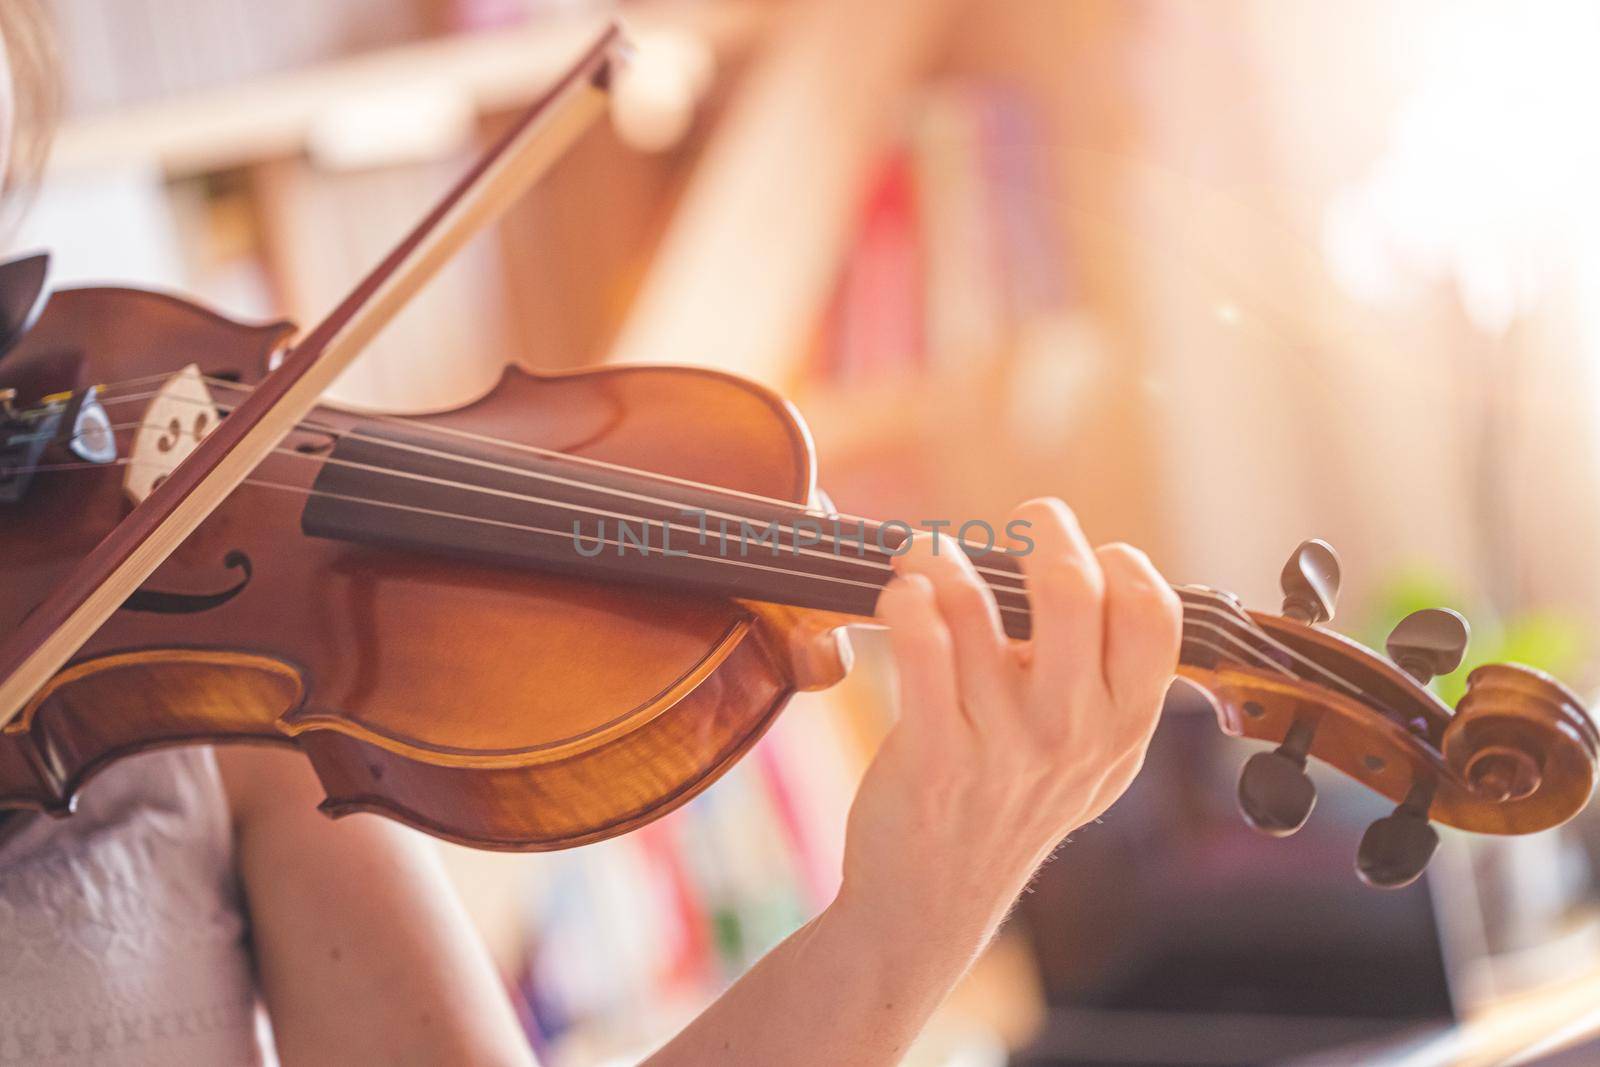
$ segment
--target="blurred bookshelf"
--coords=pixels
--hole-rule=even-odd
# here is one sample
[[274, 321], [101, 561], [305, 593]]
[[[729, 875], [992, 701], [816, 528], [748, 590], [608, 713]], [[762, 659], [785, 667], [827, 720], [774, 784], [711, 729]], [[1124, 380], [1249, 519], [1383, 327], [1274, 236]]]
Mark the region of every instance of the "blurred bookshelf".
[[[1121, 45], [1133, 21], [1115, 5], [1019, 0], [1003, 5], [887, 0], [867, 8], [840, 0], [639, 0], [622, 4], [525, 0], [298, 0], [266, 6], [242, 0], [50, 0], [62, 28], [68, 103], [39, 229], [71, 279], [99, 275], [110, 247], [156, 249], [124, 268], [139, 282], [179, 286], [237, 316], [313, 322], [415, 218], [516, 108], [536, 96], [607, 15], [621, 11], [645, 51], [655, 41], [678, 59], [661, 90], [691, 112], [678, 137], [641, 147], [614, 126], [595, 130], [507, 219], [450, 266], [335, 387], [334, 400], [406, 412], [453, 407], [489, 390], [506, 364], [561, 371], [613, 357], [708, 362], [765, 379], [794, 395], [817, 439], [825, 488], [844, 511], [917, 520], [943, 514], [997, 520], [1018, 498], [1050, 491], [1072, 500], [1094, 536], [1160, 545], [1146, 463], [1134, 310], [1116, 296], [1125, 262], [1091, 210], [1108, 199], [1073, 148], [1116, 142], [1130, 109], [1096, 89], [1094, 53]], [[685, 809], [627, 838], [558, 855], [510, 856], [443, 847], [448, 866], [520, 1003], [528, 1031], [553, 1067], [625, 1062], [662, 1040], [763, 952], [817, 911], [836, 888], [847, 806], [892, 708], [892, 685], [880, 641], [861, 636], [857, 671], [833, 692], [801, 695], [751, 756]], [[1041, 1026], [1042, 998], [1028, 940], [1009, 929], [952, 999], [909, 1063], [994, 1065]], [[651, 314], [685, 277], [707, 293], [709, 313], [684, 300], [681, 329], [660, 329]], [[113, 195], [132, 206], [155, 243], [111, 230], [89, 206]], [[715, 74], [685, 89], [704, 60]]]
[[1070, 236], [1054, 212], [1053, 173], [1059, 162], [1035, 95], [1011, 81], [967, 75], [936, 76], [915, 89], [871, 179], [832, 296], [792, 387], [825, 456], [823, 466], [837, 492], [898, 514], [975, 514], [994, 519], [1028, 490], [1012, 479], [995, 479], [993, 457], [1043, 454], [1050, 459], [1062, 412], [1055, 402], [1076, 392], [1086, 369], [1102, 358], [1093, 323], [1074, 288]]
[[[1210, 406], [1179, 394], [1219, 367], [1268, 414], [1299, 411], [1271, 376], [1294, 335], [1250, 342], [1251, 286], [1181, 258], [1220, 248], [1281, 265], [1245, 184], [1240, 214], [1219, 213], [1173, 175], [1272, 165], [1250, 156], [1251, 126], [1237, 144], [1211, 144], [1212, 116], [1247, 107], [1255, 82], [1216, 77], [1213, 38], [1184, 28], [1202, 70], [1160, 81], [1164, 8], [1107, 0], [962, 3], [957, 0], [400, 0], [54, 0], [72, 78], [45, 212], [75, 277], [114, 262], [135, 280], [178, 285], [237, 315], [314, 321], [610, 14], [621, 11], [640, 41], [659, 132], [641, 138], [623, 121], [595, 131], [501, 225], [451, 266], [336, 387], [336, 399], [406, 412], [453, 407], [490, 389], [506, 363], [559, 371], [611, 359], [702, 362], [755, 377], [792, 395], [814, 432], [824, 487], [842, 511], [915, 521], [940, 516], [1000, 520], [1017, 499], [1049, 492], [1070, 501], [1094, 541], [1129, 540], [1158, 561], [1248, 560], [1288, 522], [1364, 509], [1277, 501], [1275, 484], [1229, 483], [1206, 443]], [[852, 678], [828, 694], [802, 694], [749, 759], [685, 809], [627, 838], [559, 855], [511, 856], [441, 849], [549, 1065], [627, 1063], [663, 1039], [833, 894], [850, 796], [886, 725], [894, 694], [880, 640], [863, 634]], [[1369, 945], [1375, 903], [1347, 892], [1347, 843], [1370, 814], [1352, 807], [1343, 833], [1250, 861], [1269, 885], [1214, 921], [1195, 892], [1162, 897], [1173, 872], [1191, 872], [1244, 843], [1227, 804], [1229, 760], [1203, 720], [1168, 715], [1168, 747], [1132, 794], [1067, 857], [1088, 882], [1077, 900], [1059, 863], [963, 985], [908, 1063], [991, 1065], [1033, 1041], [1032, 1063], [1081, 1063], [1091, 1023], [1122, 1047], [1141, 1035], [1193, 1056], [1199, 1037], [1162, 1034], [1180, 1016], [1192, 1035], [1238, 1028], [1226, 1015], [1175, 1009], [1168, 985], [1136, 1012], [1096, 1004], [1150, 944], [1214, 937], [1232, 952], [1240, 929], [1270, 926], [1258, 899], [1279, 901], [1286, 930], [1307, 898], [1350, 922], [1349, 945]], [[1152, 970], [1219, 992], [1218, 961], [1198, 954]], [[1420, 887], [1382, 930], [1433, 937]], [[1151, 97], [1179, 85], [1213, 88], [1189, 113]], [[1152, 176], [1171, 192], [1165, 216], [1138, 202]], [[115, 201], [142, 219], [122, 232], [94, 205]], [[1222, 582], [1254, 599], [1269, 592], [1211, 572], [1173, 577]], [[1219, 506], [1211, 481], [1244, 486], [1243, 506]], [[1251, 446], [1278, 423], [1241, 420]], [[1105, 972], [1063, 971], [1100, 950]], [[1256, 962], [1294, 937], [1261, 935]], [[1164, 121], [1193, 128], [1195, 141], [1148, 128]], [[1411, 955], [1431, 968], [1437, 945], [1418, 942]], [[1296, 309], [1316, 290], [1281, 286]], [[1255, 353], [1256, 363], [1215, 358], [1218, 350]], [[1202, 835], [1183, 822], [1197, 811], [1209, 819]], [[1189, 794], [1161, 792], [1210, 775]]]
[[[824, 0], [784, 16], [713, 133], [610, 353], [618, 360], [691, 357], [766, 381], [792, 397], [813, 430], [823, 485], [842, 512], [920, 520], [944, 515], [998, 520], [1023, 497], [1054, 492], [1072, 501], [1096, 539], [1125, 538], [1160, 549], [1154, 479], [1141, 473], [1149, 455], [1135, 308], [1120, 299], [1127, 264], [1106, 172], [1093, 162], [1097, 151], [1127, 135], [1130, 99], [1089, 87], [1103, 65], [1096, 52], [1123, 48], [1137, 21], [1114, 5], [1020, 1], [999, 5], [888, 2], [871, 12]], [[998, 1063], [1044, 1028], [1046, 1007], [1031, 943], [1019, 925], [1008, 930], [948, 1005], [940, 1024], [974, 1026], [998, 1041], [999, 1052], [926, 1061]], [[853, 677], [830, 698], [870, 752], [893, 696], [882, 646], [863, 634]]]
[[[46, 0], [62, 31], [67, 110], [30, 235], [53, 248], [61, 279], [109, 278], [182, 288], [239, 317], [315, 321], [424, 209], [517, 108], [532, 100], [605, 19], [620, 12], [642, 46], [648, 131], [620, 121], [594, 131], [509, 217], [440, 276], [336, 387], [335, 400], [406, 412], [453, 407], [488, 391], [507, 363], [556, 372], [615, 358], [706, 363], [759, 378], [791, 395], [813, 429], [825, 489], [842, 511], [915, 521], [936, 516], [999, 520], [1018, 499], [1047, 492], [1070, 500], [1093, 540], [1139, 543], [1167, 570], [1173, 558], [1257, 562], [1261, 545], [1310, 514], [1389, 541], [1400, 522], [1362, 519], [1318, 478], [1230, 482], [1206, 444], [1208, 419], [1241, 422], [1245, 444], [1315, 424], [1273, 375], [1300, 337], [1241, 338], [1239, 280], [1179, 260], [1198, 249], [1236, 252], [1296, 277], [1254, 213], [1260, 131], [1215, 118], [1259, 106], [1262, 83], [1217, 72], [1248, 67], [1223, 15], [1173, 17], [1179, 6], [1052, 0], [622, 0]], [[836, 885], [849, 798], [887, 723], [894, 690], [880, 639], [857, 637], [857, 670], [835, 691], [801, 695], [752, 755], [693, 803], [635, 835], [568, 853], [520, 857], [440, 847], [548, 1065], [628, 1063], [672, 1032], [769, 947], [825, 905]], [[1106, 874], [1075, 900], [1049, 868], [1016, 922], [978, 964], [908, 1063], [988, 1066], [1035, 1039], [1035, 1063], [1075, 1063], [1092, 1023], [1123, 1045], [1181, 1016], [1166, 1003], [1131, 1013], [1046, 1010], [1053, 947], [1072, 962], [1103, 952], [1106, 972], [1069, 978], [1103, 993], [1166, 917], [1231, 944], [1304, 874], [1343, 893], [1357, 812], [1336, 842], [1301, 839], [1298, 852], [1261, 853], [1262, 876], [1283, 876], [1214, 922], [1194, 894], [1159, 896], [1197, 838], [1219, 856], [1234, 839], [1228, 777], [1208, 722], [1169, 714], [1167, 757], [1070, 856], [1075, 869]], [[1391, 500], [1406, 526], [1471, 527], [1409, 482]], [[1261, 404], [1212, 408], [1178, 393], [1217, 373]], [[1364, 944], [1371, 902], [1350, 895], [1312, 912], [1351, 920], [1350, 944]], [[1193, 168], [1241, 200], [1239, 214], [1217, 212], [1185, 178]], [[1270, 599], [1270, 569], [1241, 586], [1227, 573], [1181, 574]], [[1164, 170], [1170, 216], [1137, 205], [1142, 183]], [[1162, 37], [1190, 44], [1191, 71], [1171, 73]], [[1279, 294], [1297, 310], [1321, 290], [1296, 280]], [[1276, 500], [1291, 480], [1335, 502]], [[1218, 989], [1216, 961], [1187, 965], [1187, 977]], [[1332, 407], [1350, 395], [1317, 383], [1301, 392]], [[1194, 1011], [1193, 1034], [1235, 1025]], [[1565, 997], [1576, 1011], [1593, 999], [1593, 979]], [[1296, 71], [1316, 49], [1279, 49]], [[1133, 918], [1097, 923], [1092, 902]], [[1125, 852], [1116, 831], [1131, 823], [1141, 838]], [[1196, 811], [1209, 817], [1204, 835], [1181, 823]], [[1418, 911], [1384, 929], [1416, 933]], [[1406, 362], [1376, 347], [1372, 365]], [[1071, 990], [1078, 1009], [1101, 993]], [[1195, 88], [1188, 111], [1169, 100]]]

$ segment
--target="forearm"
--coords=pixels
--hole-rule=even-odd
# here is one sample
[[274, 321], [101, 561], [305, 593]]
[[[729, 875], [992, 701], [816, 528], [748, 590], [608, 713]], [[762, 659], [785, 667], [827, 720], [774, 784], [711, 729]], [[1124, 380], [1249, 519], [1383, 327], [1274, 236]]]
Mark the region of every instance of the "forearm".
[[1025, 645], [1006, 639], [996, 602], [962, 551], [939, 553], [919, 539], [894, 561], [898, 575], [878, 598], [896, 662], [902, 712], [865, 773], [849, 817], [840, 897], [819, 918], [777, 948], [651, 1061], [655, 1065], [739, 1063], [886, 1067], [900, 1062], [917, 1034], [988, 941], [1036, 867], [1063, 836], [1104, 812], [1138, 771], [1178, 654], [1182, 610], [1172, 589], [1139, 553], [1122, 545], [1091, 551], [1070, 512], [1056, 500], [1024, 505], [1037, 548], [1022, 561], [1032, 605], [1033, 638]]
[[899, 1063], [913, 1040], [993, 934], [993, 922], [986, 916], [934, 918], [926, 914], [889, 916], [840, 898], [820, 915], [774, 949], [688, 1027], [647, 1061], [653, 1067], [723, 1063], [758, 1063], [772, 1067], [825, 1063], [842, 1067], [884, 1067]]

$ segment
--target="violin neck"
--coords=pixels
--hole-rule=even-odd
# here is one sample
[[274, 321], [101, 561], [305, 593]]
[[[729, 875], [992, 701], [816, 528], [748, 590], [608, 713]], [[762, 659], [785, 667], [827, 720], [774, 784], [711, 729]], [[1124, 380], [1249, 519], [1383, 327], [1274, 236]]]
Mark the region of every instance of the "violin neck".
[[[301, 521], [307, 535], [593, 579], [598, 578], [695, 594], [783, 605], [865, 619], [874, 616], [879, 595], [895, 574], [891, 562], [913, 530], [908, 524], [830, 515], [786, 502], [484, 439], [450, 439], [394, 424], [369, 424], [341, 434], [316, 476]], [[993, 530], [981, 523], [939, 535], [939, 551], [967, 551], [979, 576], [993, 591], [1005, 633], [1020, 640], [1031, 635], [1031, 620], [1019, 552], [1032, 546], [1024, 530]], [[1175, 587], [1185, 608], [1183, 662], [1205, 665], [1241, 642], [1254, 643], [1241, 608], [1226, 595], [1193, 587]]]
[[[302, 516], [303, 532], [316, 536], [591, 578], [597, 577], [694, 593], [787, 605], [860, 617], [872, 617], [881, 590], [893, 576], [891, 562], [911, 532], [909, 525], [827, 515], [790, 504], [627, 469], [598, 466], [577, 459], [478, 441], [441, 443], [437, 436], [390, 425], [367, 425], [341, 436], [318, 475]], [[997, 592], [1008, 634], [1021, 638], [1030, 633], [1019, 566], [1002, 541], [973, 556], [980, 574]], [[946, 530], [940, 545], [956, 551], [955, 535]]]

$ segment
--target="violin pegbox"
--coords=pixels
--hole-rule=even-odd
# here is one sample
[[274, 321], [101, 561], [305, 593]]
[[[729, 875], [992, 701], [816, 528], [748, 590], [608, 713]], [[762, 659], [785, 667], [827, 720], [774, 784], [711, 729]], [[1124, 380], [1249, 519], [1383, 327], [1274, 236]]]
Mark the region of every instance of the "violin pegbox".
[[196, 364], [191, 364], [167, 378], [144, 411], [134, 436], [124, 479], [124, 489], [131, 502], [137, 505], [150, 495], [219, 423], [221, 415]]
[[[1428, 817], [1438, 781], [1433, 775], [1416, 775], [1406, 796], [1391, 814], [1373, 822], [1364, 834], [1357, 851], [1356, 868], [1365, 883], [1380, 888], [1398, 888], [1411, 884], [1423, 873], [1440, 840]], [[1432, 608], [1414, 611], [1393, 628], [1385, 645], [1392, 661], [1424, 687], [1434, 678], [1454, 671], [1462, 663], [1471, 633], [1465, 619], [1450, 609]]]
[[[1323, 541], [1305, 541], [1282, 571], [1283, 614], [1250, 612], [1218, 597], [1205, 603], [1206, 620], [1197, 621], [1180, 672], [1209, 692], [1224, 732], [1277, 745], [1248, 759], [1239, 779], [1238, 804], [1247, 824], [1273, 837], [1298, 831], [1311, 814], [1317, 796], [1306, 767], [1313, 757], [1397, 803], [1393, 812], [1369, 826], [1357, 851], [1357, 871], [1368, 884], [1391, 889], [1415, 882], [1438, 846], [1434, 821], [1479, 833], [1523, 834], [1559, 825], [1588, 803], [1600, 765], [1600, 734], [1576, 696], [1552, 678], [1529, 668], [1504, 663], [1479, 667], [1469, 676], [1467, 693], [1453, 711], [1428, 689], [1431, 679], [1459, 667], [1470, 635], [1465, 619], [1445, 608], [1417, 611], [1396, 625], [1387, 642], [1387, 658], [1318, 624], [1331, 618], [1340, 580], [1337, 556]], [[1202, 610], [1186, 599], [1186, 615]]]

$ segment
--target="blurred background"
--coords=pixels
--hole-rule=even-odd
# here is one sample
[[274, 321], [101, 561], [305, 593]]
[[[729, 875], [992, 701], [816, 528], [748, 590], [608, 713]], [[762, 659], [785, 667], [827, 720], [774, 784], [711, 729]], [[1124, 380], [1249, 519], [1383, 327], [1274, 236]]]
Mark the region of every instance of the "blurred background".
[[[316, 321], [617, 10], [640, 46], [613, 112], [508, 219], [452, 265], [337, 384], [336, 400], [404, 412], [448, 408], [482, 395], [507, 363], [553, 372], [611, 360], [698, 361], [762, 379], [793, 396], [815, 432], [825, 487], [846, 513], [1000, 520], [1018, 499], [1050, 492], [1071, 502], [1093, 538], [1141, 544], [1173, 580], [1213, 585], [1275, 610], [1277, 571], [1300, 539], [1319, 535], [1343, 554], [1345, 585], [1335, 626], [1374, 645], [1411, 608], [1456, 607], [1475, 627], [1468, 663], [1507, 658], [1551, 669], [1589, 695], [1600, 678], [1599, 468], [1600, 139], [1588, 110], [1600, 89], [1600, 10], [1589, 3], [1344, 0], [277, 0], [46, 0], [65, 64], [65, 113], [46, 178], [13, 246], [52, 249], [56, 283], [111, 280], [191, 292], [236, 317]], [[1250, 747], [1221, 737], [1204, 705], [1178, 691], [1134, 791], [1065, 846], [907, 1062], [958, 1065], [1504, 1062], [1504, 1048], [1539, 1040], [1535, 1058], [1584, 1039], [1600, 1006], [1599, 828], [1591, 817], [1525, 840], [1447, 840], [1425, 881], [1393, 894], [1362, 888], [1351, 867], [1361, 829], [1388, 806], [1312, 768], [1323, 796], [1309, 828], [1285, 842], [1253, 837], [1234, 813], [1233, 780]], [[799, 699], [755, 754], [683, 811], [624, 839], [559, 855], [496, 856], [441, 846], [546, 1062], [558, 1067], [631, 1062], [831, 898], [852, 787], [889, 718], [893, 688], [878, 644], [867, 634], [846, 685]], [[1445, 699], [1458, 697], [1466, 670], [1438, 682]]]

